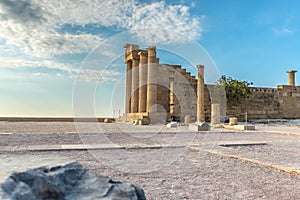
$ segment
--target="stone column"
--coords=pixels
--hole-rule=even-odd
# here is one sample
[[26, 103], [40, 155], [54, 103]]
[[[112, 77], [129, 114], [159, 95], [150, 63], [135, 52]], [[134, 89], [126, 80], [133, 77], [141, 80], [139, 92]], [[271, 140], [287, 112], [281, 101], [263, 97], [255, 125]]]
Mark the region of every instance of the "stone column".
[[295, 86], [295, 73], [298, 71], [294, 70], [290, 70], [292, 71], [287, 71], [288, 75], [288, 85], [291, 86]]
[[130, 60], [128, 63], [127, 61], [126, 72], [126, 92], [125, 109], [125, 113], [130, 113], [131, 111], [131, 105], [130, 100], [131, 94], [132, 78], [132, 63]]
[[150, 46], [147, 48], [148, 52], [148, 77], [147, 82], [148, 80], [147, 89], [147, 112], [157, 112], [157, 108], [153, 105], [157, 104], [157, 63], [158, 61], [156, 57], [156, 47], [154, 46]]
[[197, 93], [197, 122], [200, 123], [205, 122], [205, 118], [204, 101], [204, 66], [202, 65], [197, 65], [198, 73]]
[[132, 59], [132, 78], [131, 95], [131, 113], [137, 113], [138, 111], [138, 105], [139, 99], [138, 101], [139, 93], [139, 72], [138, 68], [139, 64], [138, 60], [134, 59]]
[[141, 114], [141, 112], [146, 112], [147, 102], [147, 67], [148, 69], [147, 62], [147, 52], [143, 51], [141, 51], [137, 54], [140, 56], [139, 77], [139, 105], [138, 110]]
[[212, 125], [216, 124], [220, 124], [220, 104], [211, 104], [211, 123]]

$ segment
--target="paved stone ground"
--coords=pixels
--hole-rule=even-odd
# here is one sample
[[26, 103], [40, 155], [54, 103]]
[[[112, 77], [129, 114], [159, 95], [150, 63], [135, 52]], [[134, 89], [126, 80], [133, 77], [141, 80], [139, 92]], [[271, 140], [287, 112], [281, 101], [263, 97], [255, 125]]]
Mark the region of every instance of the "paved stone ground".
[[[112, 124], [102, 126], [105, 134], [99, 134], [95, 128], [86, 123], [82, 123], [80, 130], [87, 130], [83, 135], [72, 133], [77, 131], [72, 123], [1, 123], [0, 125], [0, 133], [14, 133], [12, 134], [0, 134], [1, 169], [24, 170], [25, 166], [32, 167], [42, 165], [52, 165], [70, 160], [77, 160], [92, 171], [109, 176], [114, 179], [131, 182], [143, 187], [148, 199], [297, 199], [300, 195], [300, 175], [287, 173], [276, 169], [237, 159], [233, 159], [222, 155], [233, 155], [296, 170], [299, 170], [300, 162], [300, 137], [295, 135], [285, 135], [284, 132], [270, 133], [265, 130], [248, 132], [214, 130], [208, 133], [189, 133], [184, 127], [180, 129], [167, 129], [155, 126], [135, 127], [131, 125], [120, 125], [116, 127]], [[123, 145], [135, 144], [137, 148], [113, 149], [82, 150], [32, 151], [26, 151], [24, 147], [39, 145], [81, 144], [94, 143], [101, 144], [108, 140], [103, 139], [104, 137], [114, 144]], [[168, 145], [170, 148], [138, 148], [146, 145]], [[192, 145], [205, 151], [196, 151], [181, 145]], [[247, 144], [266, 143], [267, 145], [243, 145]], [[218, 144], [225, 144], [230, 146], [225, 147]], [[219, 153], [219, 155], [210, 153], [210, 152]], [[240, 146], [235, 144], [244, 144]]]

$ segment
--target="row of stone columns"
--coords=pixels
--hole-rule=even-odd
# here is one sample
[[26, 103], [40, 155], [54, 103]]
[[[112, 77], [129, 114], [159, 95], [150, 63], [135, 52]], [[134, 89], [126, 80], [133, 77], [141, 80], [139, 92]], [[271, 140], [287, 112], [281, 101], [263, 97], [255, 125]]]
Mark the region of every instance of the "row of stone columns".
[[[156, 47], [152, 46], [148, 46], [147, 51], [139, 51], [138, 46], [128, 44], [123, 46], [126, 48], [126, 56], [130, 56], [126, 61], [127, 66], [126, 67], [126, 113], [156, 112], [155, 106], [157, 103], [157, 68], [158, 60], [156, 57]], [[137, 54], [134, 54], [134, 50], [139, 52]]]

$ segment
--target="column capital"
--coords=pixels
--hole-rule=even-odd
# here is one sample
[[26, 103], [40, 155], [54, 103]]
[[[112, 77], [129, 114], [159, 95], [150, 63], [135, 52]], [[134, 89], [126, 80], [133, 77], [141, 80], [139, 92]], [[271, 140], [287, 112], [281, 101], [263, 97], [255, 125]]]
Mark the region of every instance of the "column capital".
[[142, 51], [144, 50], [140, 51], [139, 50], [138, 54], [141, 58], [141, 56], [145, 57], [149, 54], [148, 53], [147, 51]]
[[198, 65], [196, 66], [198, 70], [204, 69], [204, 65]]
[[156, 50], [156, 46], [148, 46], [147, 50], [154, 51]]

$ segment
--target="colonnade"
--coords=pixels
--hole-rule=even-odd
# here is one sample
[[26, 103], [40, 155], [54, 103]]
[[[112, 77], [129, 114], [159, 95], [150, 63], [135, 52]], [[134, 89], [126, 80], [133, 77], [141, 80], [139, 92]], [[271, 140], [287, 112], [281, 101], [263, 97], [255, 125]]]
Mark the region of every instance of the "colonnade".
[[127, 113], [135, 113], [152, 112], [156, 112], [155, 106], [157, 103], [157, 69], [159, 61], [156, 55], [156, 46], [150, 46], [145, 50], [140, 50], [138, 45], [130, 44], [125, 44], [123, 48], [126, 48], [125, 52], [126, 74], [126, 104], [125, 108]]

